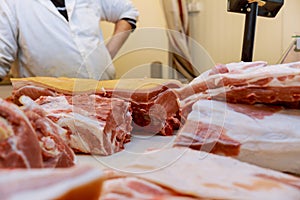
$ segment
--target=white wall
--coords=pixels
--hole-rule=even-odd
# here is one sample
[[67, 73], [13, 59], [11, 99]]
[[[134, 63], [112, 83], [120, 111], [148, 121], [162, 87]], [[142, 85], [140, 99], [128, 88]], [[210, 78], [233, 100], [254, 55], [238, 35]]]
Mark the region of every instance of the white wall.
[[290, 36], [296, 33], [299, 35], [300, 33], [300, 11], [299, 13], [300, 5], [300, 1], [298, 0], [285, 0], [285, 7], [282, 14], [283, 14], [283, 22], [282, 26], [283, 36], [284, 36], [282, 40], [283, 45], [284, 49], [283, 49], [284, 51], [289, 44], [291, 39]]
[[[164, 30], [166, 26], [165, 20], [161, 4], [161, 0], [133, 0], [133, 2], [140, 12], [138, 27], [121, 50], [114, 61], [117, 72], [117, 78], [124, 77], [150, 77], [149, 64], [155, 61], [159, 61], [163, 63], [165, 69], [168, 64], [168, 41]], [[240, 61], [241, 57], [245, 15], [241, 14], [227, 12], [227, 0], [198, 0], [201, 4], [201, 11], [198, 13], [190, 14], [191, 32], [191, 37], [205, 48], [216, 63], [223, 63], [236, 62]], [[277, 62], [292, 40], [291, 36], [296, 32], [300, 33], [300, 0], [286, 0], [283, 7], [275, 18], [268, 18], [258, 17], [256, 29], [253, 60], [264, 60], [271, 64]], [[109, 39], [113, 29], [111, 24], [102, 23], [105, 38]], [[194, 52], [194, 57], [197, 58], [198, 54]]]
[[[241, 14], [227, 12], [227, 0], [197, 0], [201, 3], [202, 9], [199, 13], [191, 15], [191, 19], [192, 37], [204, 46], [211, 55], [215, 62], [220, 63], [224, 63], [240, 61], [241, 57], [244, 29], [245, 15]], [[253, 60], [262, 60], [267, 61], [270, 63], [276, 63], [279, 59], [292, 40], [291, 36], [296, 32], [300, 32], [300, 14], [298, 10], [300, 9], [300, 0], [286, 0], [285, 4], [275, 18], [270, 18], [258, 17], [257, 22], [254, 47], [254, 56]]]
[[[114, 64], [116, 68], [117, 78], [124, 77], [150, 77], [150, 65], [152, 62], [159, 61], [165, 66], [168, 64], [168, 39], [165, 33], [165, 27], [166, 27], [164, 15], [161, 4], [160, 0], [134, 0], [132, 1], [139, 11], [140, 15], [137, 28], [131, 35], [114, 60]], [[109, 39], [113, 31], [113, 26], [105, 22], [102, 23], [104, 38]]]

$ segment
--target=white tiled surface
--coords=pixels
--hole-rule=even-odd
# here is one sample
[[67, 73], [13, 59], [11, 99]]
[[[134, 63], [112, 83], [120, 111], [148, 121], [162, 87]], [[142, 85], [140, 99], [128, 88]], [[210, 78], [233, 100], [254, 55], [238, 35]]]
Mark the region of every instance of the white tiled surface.
[[12, 86], [10, 85], [0, 85], [0, 98], [5, 98], [11, 95], [12, 90]]

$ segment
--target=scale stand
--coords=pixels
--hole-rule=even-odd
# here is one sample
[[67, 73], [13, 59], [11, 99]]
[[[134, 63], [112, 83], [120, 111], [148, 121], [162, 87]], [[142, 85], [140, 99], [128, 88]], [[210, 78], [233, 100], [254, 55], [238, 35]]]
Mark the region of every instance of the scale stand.
[[255, 36], [256, 22], [257, 16], [267, 17], [271, 17], [269, 18], [275, 17], [283, 5], [284, 4], [284, 0], [268, 0], [262, 1], [260, 0], [256, 0], [252, 3], [248, 3], [248, 0], [228, 0], [228, 4], [227, 9], [228, 12], [234, 12], [239, 13], [246, 14], [244, 33], [243, 45], [242, 56], [241, 60], [245, 62], [251, 62], [253, 57], [254, 42]]

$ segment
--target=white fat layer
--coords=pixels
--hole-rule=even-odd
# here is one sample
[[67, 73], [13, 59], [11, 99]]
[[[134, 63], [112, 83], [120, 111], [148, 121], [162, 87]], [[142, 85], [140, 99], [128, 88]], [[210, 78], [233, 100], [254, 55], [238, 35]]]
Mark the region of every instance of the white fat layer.
[[[242, 143], [244, 147], [248, 146], [253, 149], [253, 145], [248, 145], [254, 143], [257, 150], [261, 150], [261, 149], [273, 151], [282, 151], [280, 144], [283, 145], [289, 144], [289, 149], [298, 149], [300, 142], [300, 134], [298, 130], [300, 130], [300, 110], [291, 109], [287, 109], [277, 112], [270, 116], [266, 116], [262, 119], [258, 119], [236, 111], [228, 107], [226, 103], [218, 101], [200, 100], [194, 104], [192, 113], [188, 116], [188, 120], [196, 121], [200, 121], [204, 123], [217, 125], [224, 127], [227, 131], [227, 135], [234, 139], [235, 139]], [[276, 143], [276, 149], [274, 149], [273, 143]], [[271, 147], [267, 145], [271, 143]], [[232, 105], [237, 107], [238, 105]]]
[[[48, 185], [45, 187], [37, 189], [33, 188], [30, 190], [21, 191], [16, 193], [11, 194], [9, 198], [11, 200], [28, 199], [32, 200], [49, 199], [55, 199], [60, 197], [77, 187], [82, 186], [100, 178], [104, 174], [102, 174], [101, 170], [96, 169], [90, 170], [80, 174], [74, 174], [73, 178], [65, 178], [58, 181], [53, 184]], [[47, 175], [51, 180], [51, 176], [58, 176], [60, 175], [51, 169], [47, 170], [44, 169], [39, 171], [34, 171], [27, 173], [22, 172], [17, 174], [19, 177], [24, 176], [28, 178], [28, 180], [33, 177], [43, 177]], [[67, 173], [66, 170], [64, 173]], [[71, 173], [70, 170], [68, 173]], [[15, 178], [18, 180], [18, 177]], [[62, 173], [62, 171], [58, 173]]]
[[[48, 97], [49, 103], [41, 105], [43, 109], [44, 109], [49, 113], [54, 113], [58, 110], [62, 112], [55, 114], [48, 114], [47, 117], [54, 117], [60, 119], [56, 123], [61, 127], [67, 127], [72, 131], [71, 140], [67, 142], [72, 148], [80, 150], [86, 153], [94, 153], [106, 155], [109, 153], [104, 149], [105, 143], [103, 137], [110, 138], [110, 134], [104, 134], [105, 122], [98, 121], [97, 119], [93, 119], [92, 117], [87, 117], [83, 115], [89, 115], [86, 111], [76, 107], [76, 109], [71, 105], [68, 102], [64, 96], [60, 97]], [[101, 146], [97, 147], [91, 146], [91, 141], [86, 141], [80, 136], [87, 133], [93, 134], [94, 138], [98, 140]], [[115, 143], [110, 144], [112, 150], [115, 148]], [[84, 132], [81, 130], [86, 130]]]
[[63, 139], [65, 139], [65, 136], [67, 132], [67, 130], [58, 125], [50, 120], [49, 118], [45, 118], [46, 121], [47, 119], [47, 123], [45, 123], [48, 132], [52, 132], [53, 131], [53, 127], [55, 127], [55, 131], [57, 131], [57, 134], [61, 136], [62, 136]]
[[234, 111], [232, 108], [228, 107], [226, 103], [218, 101], [200, 100], [193, 105], [193, 111], [188, 116], [188, 120], [205, 123], [205, 124], [221, 126], [226, 131], [226, 135], [235, 140], [241, 143], [241, 159], [247, 161], [249, 160], [264, 163], [272, 160], [272, 168], [276, 168], [280, 166], [281, 170], [289, 170], [296, 169], [298, 174], [300, 171], [300, 158], [299, 160], [300, 150], [299, 148], [300, 144], [300, 110], [287, 109], [277, 112], [270, 116], [266, 116], [262, 119], [257, 119], [246, 114]]
[[[240, 63], [231, 63], [226, 65], [229, 70], [229, 73], [209, 75], [210, 70], [204, 73], [205, 75], [200, 76], [193, 80], [190, 84], [194, 85], [195, 84], [203, 82], [209, 82], [213, 81], [215, 85], [222, 84], [222, 80], [225, 78], [240, 80], [246, 80], [246, 84], [248, 83], [251, 87], [251, 82], [255, 82], [264, 79], [268, 77], [274, 78], [266, 85], [272, 87], [293, 87], [300, 86], [300, 69], [291, 67], [293, 65], [300, 65], [300, 62], [284, 64], [266, 66], [262, 63], [254, 67], [250, 67], [245, 69], [242, 68], [252, 63], [246, 63], [242, 62]], [[295, 77], [285, 79], [280, 81], [281, 80], [276, 79], [285, 76], [293, 76]]]
[[65, 96], [59, 96], [57, 97], [47, 97], [47, 100], [50, 101], [46, 103], [41, 105], [41, 107], [49, 113], [51, 113], [56, 110], [63, 110], [61, 111], [68, 110], [73, 110], [73, 106], [69, 104]]
[[30, 109], [34, 108], [38, 106], [30, 97], [26, 96], [24, 96], [24, 95], [19, 98], [20, 103], [21, 103], [23, 104], [25, 108]]
[[[90, 146], [90, 142], [83, 139], [80, 135], [86, 133], [78, 132], [78, 129], [86, 129], [89, 134], [92, 133], [95, 138], [99, 141], [102, 147], [104, 147], [104, 143], [103, 139], [104, 135], [103, 131], [104, 129], [105, 123], [97, 120], [90, 117], [87, 117], [81, 114], [87, 114], [87, 112], [81, 109], [76, 108], [76, 114], [73, 106], [69, 104], [67, 100], [63, 95], [59, 97], [48, 97], [49, 103], [44, 104], [40, 105], [50, 114], [46, 115], [49, 117], [54, 117], [60, 119], [56, 123], [61, 127], [67, 127], [72, 131], [71, 140], [67, 142], [70, 144], [71, 148], [77, 149], [82, 151], [86, 153], [90, 153], [92, 149], [95, 149], [95, 147]], [[107, 154], [104, 148], [99, 147], [96, 153], [100, 153]], [[61, 113], [54, 114], [58, 109]]]
[[[83, 150], [83, 152], [89, 153], [95, 147], [91, 146], [90, 145], [90, 141], [85, 141], [83, 137], [80, 136], [83, 134], [93, 134], [94, 138], [98, 140], [100, 142], [99, 152], [104, 153], [102, 154], [107, 154], [107, 153], [104, 148], [100, 148], [100, 147], [104, 147], [104, 141], [103, 137], [106, 137], [104, 133], [104, 129], [105, 123], [84, 116], [80, 114], [74, 113], [62, 113], [58, 114], [53, 114], [50, 116], [54, 116], [59, 118], [58, 122], [56, 123], [62, 127], [68, 127], [71, 131], [72, 132], [70, 144], [72, 148]], [[81, 131], [86, 129], [86, 132]]]
[[[138, 174], [138, 176], [147, 180], [178, 192], [205, 199], [241, 199], [245, 200], [262, 199], [270, 199], [274, 200], [289, 199], [299, 199], [300, 190], [292, 186], [288, 182], [297, 185], [300, 181], [298, 178], [272, 170], [263, 168], [253, 165], [228, 157], [211, 154], [205, 152], [197, 151], [185, 148], [168, 148], [155, 152], [145, 154], [133, 160], [123, 167], [127, 172]], [[274, 177], [275, 181], [262, 177], [258, 177], [259, 173], [268, 177]], [[151, 173], [147, 173], [147, 169], [151, 169]], [[275, 180], [286, 180], [286, 182]], [[250, 186], [248, 187], [240, 187], [242, 186]]]
[[[72, 133], [68, 142], [72, 148], [77, 149], [83, 152], [88, 153], [93, 153], [107, 155], [113, 152], [117, 149], [117, 137], [111, 138], [112, 134], [110, 130], [104, 133], [104, 129], [107, 123], [99, 120], [90, 116], [88, 112], [80, 108], [69, 104], [67, 100], [64, 96], [58, 97], [47, 97], [47, 103], [42, 104], [41, 107], [47, 111], [47, 116], [56, 118], [59, 120], [55, 123], [62, 127], [68, 127]], [[93, 146], [91, 141], [85, 141], [83, 134], [88, 134], [92, 134], [95, 139], [99, 141], [100, 145], [99, 147]], [[65, 133], [61, 133], [62, 137], [66, 140], [68, 140]], [[131, 115], [128, 110], [125, 115]], [[111, 148], [107, 150], [103, 147]], [[108, 146], [107, 142], [111, 143]]]
[[128, 196], [130, 196], [134, 199], [151, 199], [153, 198], [153, 194], [149, 193], [149, 194], [144, 193], [138, 190], [136, 190], [128, 186], [129, 184], [130, 186], [130, 182], [139, 183], [148, 187], [152, 190], [158, 191], [162, 194], [171, 194], [168, 190], [164, 190], [163, 188], [158, 185], [145, 180], [134, 177], [128, 177], [124, 178], [120, 178], [108, 180], [104, 182], [102, 190], [103, 191], [102, 195], [108, 197], [110, 197], [107, 195], [115, 194], [117, 190], [119, 194], [128, 194]]

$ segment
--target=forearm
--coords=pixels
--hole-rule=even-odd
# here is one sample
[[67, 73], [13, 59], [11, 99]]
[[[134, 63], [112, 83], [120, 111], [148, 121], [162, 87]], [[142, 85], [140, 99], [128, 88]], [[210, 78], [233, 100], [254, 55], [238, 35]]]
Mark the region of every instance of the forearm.
[[130, 35], [132, 26], [125, 20], [120, 20], [115, 24], [115, 28], [113, 34], [111, 38], [107, 44], [107, 48], [112, 58], [114, 58], [116, 54], [117, 54], [119, 50], [125, 42], [129, 36]]

